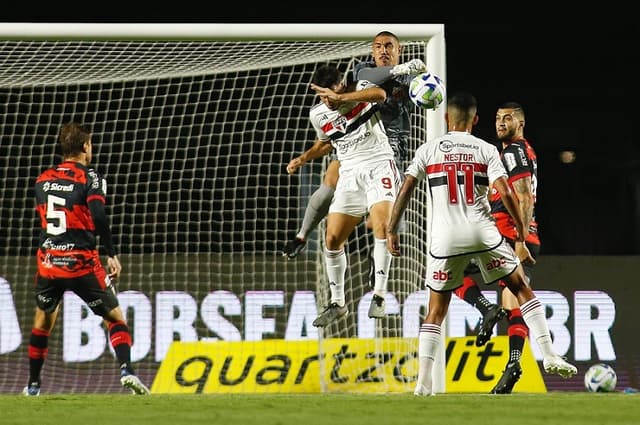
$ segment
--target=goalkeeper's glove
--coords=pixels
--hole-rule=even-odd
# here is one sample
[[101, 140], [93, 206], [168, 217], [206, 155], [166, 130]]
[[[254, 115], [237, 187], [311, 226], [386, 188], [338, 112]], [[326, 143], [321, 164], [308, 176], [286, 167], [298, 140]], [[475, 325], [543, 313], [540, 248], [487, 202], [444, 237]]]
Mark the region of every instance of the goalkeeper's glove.
[[393, 76], [404, 75], [417, 75], [426, 72], [427, 68], [425, 64], [422, 60], [418, 59], [413, 59], [405, 63], [393, 66], [390, 71]]

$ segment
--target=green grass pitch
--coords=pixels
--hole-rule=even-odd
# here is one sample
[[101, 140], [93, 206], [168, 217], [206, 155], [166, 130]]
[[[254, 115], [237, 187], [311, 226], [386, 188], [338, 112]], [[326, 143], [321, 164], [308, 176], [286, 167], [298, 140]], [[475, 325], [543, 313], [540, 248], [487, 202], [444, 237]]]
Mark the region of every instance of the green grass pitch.
[[294, 425], [386, 425], [390, 424], [485, 425], [599, 425], [603, 424], [640, 425], [640, 394], [610, 393], [551, 392], [544, 394], [487, 395], [483, 394], [441, 394], [431, 397], [416, 397], [411, 394], [300, 394], [171, 395], [159, 394], [149, 396], [109, 395], [70, 395], [54, 394], [37, 397], [25, 397], [21, 395], [0, 395], [0, 423], [4, 425], [38, 424], [73, 425], [141, 425], [145, 424], [164, 425], [221, 424]]

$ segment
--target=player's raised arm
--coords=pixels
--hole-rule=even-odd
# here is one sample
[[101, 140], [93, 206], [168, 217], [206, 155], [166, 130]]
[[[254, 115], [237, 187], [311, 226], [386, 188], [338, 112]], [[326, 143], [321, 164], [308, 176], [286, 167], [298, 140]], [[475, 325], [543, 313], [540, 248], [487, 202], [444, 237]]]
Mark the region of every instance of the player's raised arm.
[[338, 93], [330, 89], [313, 84], [311, 84], [311, 87], [321, 99], [326, 99], [328, 103], [332, 108], [336, 108], [346, 103], [368, 102], [375, 103], [385, 102], [387, 95], [384, 89], [368, 82], [363, 81], [359, 83], [364, 87], [366, 87], [359, 90], [347, 91]]
[[305, 165], [307, 162], [317, 158], [319, 158], [331, 152], [333, 148], [329, 140], [324, 141], [319, 139], [316, 139], [313, 145], [308, 149], [304, 152], [298, 156], [292, 159], [288, 164], [286, 168], [288, 174], [294, 174], [297, 170], [299, 168]]

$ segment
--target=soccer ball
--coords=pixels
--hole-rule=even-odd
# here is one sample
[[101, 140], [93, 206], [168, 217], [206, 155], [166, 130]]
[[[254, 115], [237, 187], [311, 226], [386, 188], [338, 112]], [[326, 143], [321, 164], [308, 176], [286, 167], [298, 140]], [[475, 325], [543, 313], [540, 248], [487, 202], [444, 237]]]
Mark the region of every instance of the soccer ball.
[[599, 363], [591, 366], [586, 372], [584, 378], [585, 387], [590, 392], [610, 392], [614, 391], [617, 383], [617, 375], [614, 369], [608, 365], [603, 363]]
[[435, 109], [445, 100], [446, 94], [446, 89], [444, 83], [439, 77], [434, 74], [428, 72], [417, 75], [411, 82], [409, 88], [409, 96], [412, 102], [417, 106], [424, 109]]

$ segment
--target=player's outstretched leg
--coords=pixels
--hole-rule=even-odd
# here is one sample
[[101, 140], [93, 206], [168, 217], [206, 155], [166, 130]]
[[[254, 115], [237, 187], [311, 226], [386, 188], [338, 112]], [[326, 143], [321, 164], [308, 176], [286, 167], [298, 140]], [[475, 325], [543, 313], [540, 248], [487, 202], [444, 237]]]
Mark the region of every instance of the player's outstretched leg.
[[[285, 246], [282, 251], [282, 255], [289, 259], [293, 259], [302, 252], [306, 245], [308, 236], [328, 214], [330, 205], [335, 191], [335, 182], [330, 184], [323, 182], [310, 197], [303, 218], [301, 226], [297, 233]], [[330, 165], [331, 170], [327, 170], [327, 174], [335, 173], [335, 178], [337, 182], [337, 172], [339, 163], [335, 160], [335, 165]]]

